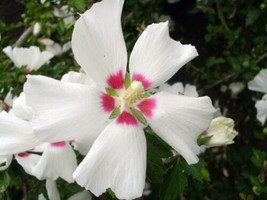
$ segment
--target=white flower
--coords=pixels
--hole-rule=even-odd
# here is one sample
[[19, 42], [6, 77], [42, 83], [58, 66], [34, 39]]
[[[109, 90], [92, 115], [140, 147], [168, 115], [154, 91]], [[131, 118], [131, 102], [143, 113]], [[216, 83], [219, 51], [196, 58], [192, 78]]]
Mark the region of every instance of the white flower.
[[61, 45], [57, 43], [55, 43], [52, 45], [46, 45], [46, 51], [50, 52], [55, 55], [59, 56], [67, 51], [71, 48], [71, 42], [69, 42], [65, 43], [61, 48]]
[[[32, 120], [34, 132], [40, 139], [50, 142], [75, 139], [75, 137], [86, 137], [94, 142], [91, 149], [74, 173], [74, 179], [97, 196], [101, 195], [107, 188], [111, 188], [119, 199], [134, 199], [141, 196], [145, 185], [146, 163], [146, 141], [143, 129], [144, 125], [140, 123], [133, 113], [140, 112], [154, 131], [186, 159], [189, 164], [198, 162], [197, 154], [201, 151], [196, 140], [199, 134], [209, 126], [214, 110], [208, 97], [193, 98], [182, 95], [176, 95], [166, 92], [160, 92], [143, 100], [144, 90], [155, 88], [168, 80], [186, 63], [198, 55], [194, 46], [184, 45], [171, 39], [168, 32], [168, 23], [152, 24], [144, 31], [136, 43], [130, 57], [129, 65], [131, 81], [127, 90], [124, 86], [127, 62], [127, 53], [120, 22], [123, 0], [104, 0], [93, 5], [90, 10], [86, 11], [75, 24], [72, 40], [72, 48], [76, 59], [86, 73], [95, 82], [95, 86], [84, 84], [64, 82], [41, 76], [29, 76], [24, 88], [27, 102], [36, 112]], [[120, 108], [120, 114], [112, 120], [108, 118], [116, 107]], [[105, 93], [105, 88], [111, 89], [118, 95], [112, 96]]]
[[[0, 113], [0, 155], [10, 155], [15, 154], [15, 157], [18, 162], [24, 169], [28, 173], [35, 176], [39, 179], [46, 179], [48, 178], [54, 180], [60, 177], [69, 182], [73, 182], [72, 174], [77, 166], [76, 156], [69, 144], [65, 142], [49, 143], [41, 143], [33, 133], [29, 120], [32, 118], [33, 112], [32, 108], [25, 104], [25, 96], [22, 92], [21, 95], [14, 101], [12, 110], [8, 113], [4, 111]], [[32, 153], [34, 152], [42, 153], [42, 156]]]
[[65, 26], [66, 26], [71, 23], [75, 21], [75, 16], [74, 18], [72, 9], [70, 10], [68, 10], [68, 5], [65, 5], [60, 8], [56, 8], [55, 6], [53, 13], [56, 17], [62, 18], [65, 24]]
[[41, 44], [48, 46], [51, 46], [55, 44], [55, 42], [49, 38], [42, 38], [38, 40]]
[[230, 118], [223, 117], [220, 117], [213, 119], [210, 126], [206, 132], [203, 136], [204, 137], [212, 136], [208, 143], [206, 145], [207, 147], [211, 147], [227, 145], [234, 143], [234, 141], [233, 140], [238, 133], [234, 128], [234, 121]]
[[8, 154], [10, 155], [0, 155], [0, 171], [6, 170], [9, 166], [11, 164], [12, 158], [13, 157], [12, 154]]
[[260, 92], [265, 93], [265, 94], [262, 99], [256, 102], [255, 106], [257, 110], [257, 119], [264, 125], [265, 122], [267, 117], [267, 69], [262, 69], [256, 77], [248, 83], [248, 87], [251, 91], [252, 90]]
[[238, 94], [244, 90], [245, 86], [245, 84], [241, 82], [234, 82], [230, 84], [229, 87], [229, 88], [231, 91], [232, 98], [237, 98]]
[[154, 13], [153, 16], [154, 20], [157, 22], [164, 22], [168, 21], [169, 22], [169, 26], [170, 28], [174, 28], [175, 24], [175, 21], [170, 17], [172, 16], [166, 15], [159, 15], [158, 13]]
[[41, 31], [41, 27], [39, 22], [35, 23], [35, 24], [33, 28], [33, 33], [36, 37]]
[[9, 57], [18, 68], [22, 68], [21, 67], [26, 65], [27, 66], [26, 69], [27, 71], [38, 70], [41, 66], [49, 61], [54, 55], [51, 53], [46, 51], [40, 52], [40, 51], [39, 47], [33, 46], [32, 46], [29, 48], [25, 48], [15, 47], [13, 50], [11, 46], [7, 46], [9, 47], [5, 47], [3, 50], [4, 53], [9, 56]]

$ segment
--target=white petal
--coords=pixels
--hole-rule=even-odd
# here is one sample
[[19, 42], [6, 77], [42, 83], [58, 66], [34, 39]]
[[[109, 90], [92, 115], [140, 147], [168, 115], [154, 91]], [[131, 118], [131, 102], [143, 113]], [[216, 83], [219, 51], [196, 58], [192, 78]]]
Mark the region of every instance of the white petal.
[[17, 117], [26, 121], [28, 121], [32, 118], [33, 114], [33, 112], [32, 108], [26, 105], [25, 98], [25, 93], [22, 92], [19, 97], [14, 100], [13, 107], [13, 112], [15, 115]]
[[85, 190], [83, 191], [71, 196], [71, 197], [67, 199], [69, 200], [90, 200], [92, 199], [92, 195], [87, 191]]
[[184, 87], [182, 83], [178, 82], [172, 85], [168, 85], [170, 84], [165, 83], [161, 85], [160, 84], [159, 91], [164, 91], [169, 92], [175, 94], [184, 93]]
[[59, 192], [57, 188], [56, 182], [52, 180], [48, 179], [46, 181], [46, 188], [49, 199], [50, 200], [60, 200], [60, 196]]
[[14, 98], [11, 92], [13, 88], [11, 88], [7, 94], [4, 100], [4, 104], [5, 103], [10, 107], [14, 106], [13, 105], [14, 100], [18, 97], [14, 96]]
[[67, 82], [78, 83], [91, 86], [92, 87], [96, 87], [96, 85], [94, 81], [86, 74], [84, 73], [80, 73], [72, 71], [71, 71], [66, 74], [64, 74], [61, 80], [62, 81]]
[[75, 150], [79, 151], [82, 155], [86, 155], [89, 151], [94, 141], [91, 140], [86, 137], [82, 138], [77, 139], [76, 137], [76, 139], [72, 141], [72, 144]]
[[47, 45], [46, 47], [46, 51], [50, 52], [55, 55], [61, 54], [62, 52], [62, 50], [60, 44], [56, 43], [52, 44], [54, 45]]
[[29, 174], [34, 176], [33, 171], [34, 168], [40, 159], [42, 157], [39, 155], [27, 153], [21, 153], [17, 155], [16, 154], [15, 158], [20, 165], [24, 168], [25, 172]]
[[66, 43], [65, 43], [62, 48], [62, 51], [63, 53], [71, 49], [71, 42], [70, 41]]
[[24, 86], [24, 91], [26, 95], [26, 103], [34, 109], [35, 113], [31, 122], [33, 127], [34, 132], [41, 140], [49, 142], [70, 141], [77, 138], [86, 136], [94, 141], [104, 128], [107, 121], [112, 110], [109, 112], [105, 112], [101, 104], [101, 93], [86, 85], [58, 81], [53, 79], [42, 76], [28, 76], [28, 80]]
[[0, 169], [0, 171], [6, 170], [9, 166], [11, 163], [13, 156], [12, 154], [8, 155], [0, 155], [0, 166], [1, 164]]
[[65, 144], [63, 145], [57, 145], [51, 144], [47, 146], [42, 155], [40, 160], [37, 164], [33, 170], [33, 174], [40, 180], [45, 179], [49, 179], [56, 180], [59, 176], [68, 182], [73, 182], [73, 178], [72, 175], [77, 166], [77, 163], [76, 156], [72, 148], [69, 144], [65, 142], [61, 142], [60, 144]]
[[258, 101], [257, 102], [255, 105], [255, 106], [257, 110], [257, 118], [262, 124], [263, 126], [265, 122], [267, 117], [267, 94], [265, 94], [262, 100]]
[[197, 144], [197, 138], [202, 132], [208, 128], [212, 119], [214, 111], [211, 101], [209, 97], [201, 97], [199, 98], [189, 97], [182, 95], [174, 95], [170, 93], [165, 92], [161, 92], [151, 97], [156, 100], [156, 106], [150, 115], [150, 117], [147, 117], [148, 123], [155, 132], [157, 134], [170, 145], [179, 153], [184, 157], [189, 164], [192, 164], [198, 162], [197, 154], [200, 152], [200, 148]]
[[14, 116], [10, 113], [7, 113], [4, 111], [0, 113], [0, 153], [1, 155], [18, 153], [21, 152], [26, 151], [40, 144], [39, 140], [36, 137], [33, 133], [30, 125], [29, 122], [25, 121]]
[[119, 199], [134, 199], [140, 197], [143, 191], [145, 182], [146, 160], [146, 140], [142, 129], [139, 125], [133, 126], [121, 125], [113, 121], [101, 134], [97, 139], [89, 152], [82, 162], [78, 167], [74, 173], [74, 179], [82, 186], [91, 191], [94, 195], [99, 196], [109, 188], [113, 189], [112, 190]]
[[40, 57], [38, 61], [34, 67], [31, 69], [37, 70], [44, 64], [49, 62], [49, 61], [54, 55], [50, 52], [46, 51], [42, 51], [44, 52], [41, 52]]
[[46, 199], [43, 194], [39, 194], [38, 196], [38, 200], [46, 200]]
[[15, 56], [14, 58], [13, 51], [13, 50], [11, 46], [8, 46], [4, 48], [3, 51], [13, 62], [15, 65], [15, 66], [20, 67], [18, 62], [16, 58]]
[[143, 79], [143, 84], [146, 89], [156, 87], [162, 84], [172, 77], [182, 66], [197, 56], [198, 54], [194, 46], [188, 45], [183, 45], [179, 42], [173, 40], [169, 37], [168, 26], [168, 22], [165, 23], [153, 24], [147, 27], [138, 40], [135, 45], [130, 58], [130, 62], [129, 66], [132, 79], [133, 80]]
[[196, 89], [196, 86], [188, 84], [185, 85], [184, 94], [185, 96], [196, 97], [198, 97], [198, 93]]
[[103, 1], [96, 3], [78, 19], [75, 24], [72, 39], [72, 50], [77, 61], [85, 71], [88, 74], [92, 77], [97, 84], [104, 87], [108, 86], [107, 81], [112, 74], [116, 74], [121, 71], [124, 76], [126, 70], [127, 56], [126, 48], [121, 27], [121, 13], [124, 0], [103, 0]]
[[267, 69], [262, 69], [255, 77], [255, 78], [248, 83], [248, 87], [251, 91], [252, 90], [260, 92], [267, 93]]

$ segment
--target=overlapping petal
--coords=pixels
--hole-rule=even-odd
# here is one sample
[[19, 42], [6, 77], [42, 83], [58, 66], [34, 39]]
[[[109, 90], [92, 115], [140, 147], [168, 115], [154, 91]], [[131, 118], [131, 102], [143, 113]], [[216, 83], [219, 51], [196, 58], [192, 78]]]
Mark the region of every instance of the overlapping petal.
[[0, 155], [11, 154], [13, 154], [21, 152], [26, 151], [40, 144], [39, 140], [37, 138], [33, 133], [30, 125], [29, 122], [16, 117], [10, 113], [7, 113], [4, 111], [0, 113]]
[[132, 52], [130, 59], [129, 67], [132, 80], [142, 81], [145, 89], [153, 88], [158, 86], [162, 84], [172, 77], [182, 66], [197, 56], [199, 56], [194, 46], [188, 45], [183, 45], [179, 42], [175, 41], [169, 37], [168, 22], [163, 23], [153, 24], [148, 26], [142, 34], [136, 43]]
[[24, 91], [26, 95], [26, 103], [34, 109], [35, 114], [31, 122], [33, 127], [34, 132], [41, 140], [50, 142], [69, 141], [73, 139], [86, 136], [94, 141], [96, 138], [104, 128], [107, 120], [110, 114], [109, 112], [105, 112], [101, 104], [101, 93], [94, 88], [92, 88], [86, 85], [64, 82], [41, 76], [28, 76], [28, 79], [24, 87]]
[[146, 160], [146, 142], [144, 133], [141, 127], [137, 125], [131, 126], [124, 124], [118, 124], [115, 120], [109, 125], [108, 125], [94, 143], [90, 151], [74, 173], [74, 178], [77, 182], [79, 184], [83, 186], [97, 196], [101, 195], [106, 189], [111, 188], [119, 199], [134, 199], [140, 197], [142, 194], [145, 182]]
[[77, 61], [85, 71], [88, 74], [92, 77], [97, 84], [104, 87], [108, 86], [108, 80], [111, 75], [115, 75], [120, 72], [124, 75], [126, 71], [127, 57], [127, 53], [121, 27], [121, 13], [124, 0], [110, 0], [108, 1], [103, 1], [95, 4], [79, 18], [75, 24], [72, 39], [72, 50]]
[[262, 124], [262, 126], [265, 122], [267, 118], [267, 94], [265, 94], [262, 99], [262, 100], [257, 101], [257, 104], [256, 102], [255, 106], [257, 110], [257, 118]]
[[16, 155], [15, 154], [15, 158], [20, 165], [22, 166], [26, 173], [27, 173], [34, 176], [33, 169], [34, 169], [36, 165], [39, 161], [41, 157], [42, 156], [34, 154], [28, 153], [20, 153]]
[[58, 144], [47, 144], [47, 146], [42, 155], [39, 161], [34, 168], [33, 171], [34, 176], [41, 180], [43, 179], [47, 179], [56, 180], [59, 176], [68, 182], [73, 182], [73, 179], [72, 174], [76, 168], [77, 167], [77, 163], [76, 156], [72, 148], [69, 144], [65, 142], [62, 142]]
[[213, 117], [214, 109], [212, 105], [209, 97], [201, 97], [199, 98], [189, 97], [182, 95], [175, 95], [170, 93], [164, 92], [160, 92], [151, 97], [156, 100], [156, 106], [153, 110], [153, 113], [147, 119], [148, 123], [155, 132], [158, 135], [175, 149], [179, 153], [184, 157], [189, 164], [192, 164], [198, 162], [197, 154], [200, 152], [200, 148], [197, 143], [197, 139], [198, 135], [208, 128]]

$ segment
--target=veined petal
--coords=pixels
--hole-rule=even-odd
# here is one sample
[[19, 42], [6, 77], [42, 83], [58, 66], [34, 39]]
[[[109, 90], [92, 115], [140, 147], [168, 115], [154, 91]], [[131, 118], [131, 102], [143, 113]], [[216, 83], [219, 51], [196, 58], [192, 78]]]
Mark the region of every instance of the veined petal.
[[70, 200], [90, 200], [92, 199], [92, 195], [87, 191], [85, 190], [83, 191], [73, 195], [69, 198], [67, 199]]
[[46, 188], [49, 199], [50, 200], [60, 200], [60, 196], [59, 192], [57, 188], [56, 182], [52, 180], [48, 179], [46, 181]]
[[158, 135], [170, 145], [179, 153], [184, 157], [189, 164], [192, 164], [198, 162], [197, 154], [200, 152], [200, 148], [197, 143], [197, 138], [202, 132], [208, 128], [212, 119], [214, 111], [215, 111], [208, 96], [199, 98], [189, 97], [182, 95], [175, 95], [170, 93], [164, 92], [160, 92], [145, 100], [155, 99], [156, 103], [156, 107], [153, 109], [153, 113], [151, 117], [147, 117], [148, 123], [155, 132]]
[[89, 138], [86, 137], [82, 138], [78, 138], [80, 139], [76, 138], [75, 140], [72, 140], [72, 144], [75, 150], [79, 151], [82, 155], [86, 155], [89, 151], [93, 143], [93, 141], [88, 139]]
[[84, 73], [80, 73], [72, 71], [71, 71], [66, 74], [64, 74], [61, 80], [61, 81], [66, 82], [78, 83], [91, 86], [92, 87], [96, 87], [96, 85], [94, 81], [86, 74]]
[[110, 125], [108, 125], [97, 139], [89, 152], [82, 162], [74, 172], [74, 179], [82, 186], [91, 191], [94, 195], [99, 196], [109, 188], [113, 189], [112, 190], [119, 199], [134, 199], [141, 196], [144, 188], [146, 167], [146, 142], [143, 130], [139, 125], [135, 126], [124, 124], [119, 124], [114, 120]]
[[15, 154], [15, 158], [20, 165], [24, 168], [25, 172], [29, 174], [34, 176], [33, 171], [34, 168], [40, 159], [42, 157], [39, 155], [28, 153], [20, 153], [16, 155]]
[[257, 110], [257, 118], [262, 124], [263, 126], [265, 122], [267, 117], [267, 94], [265, 94], [262, 99], [263, 100], [257, 101], [257, 104], [256, 102], [255, 106]]
[[14, 58], [12, 47], [10, 46], [8, 46], [4, 48], [3, 51], [13, 62], [15, 65], [15, 66], [20, 67], [18, 62], [16, 58], [15, 56]]
[[267, 69], [262, 69], [255, 77], [255, 78], [248, 83], [248, 87], [251, 91], [252, 90], [260, 92], [267, 93]]
[[[83, 137], [87, 137], [93, 141], [94, 141], [104, 128], [111, 112], [106, 111], [101, 102], [102, 101], [101, 97], [102, 93], [86, 85], [79, 84], [59, 81], [42, 76], [32, 76], [28, 75], [28, 79], [24, 87], [24, 91], [26, 95], [26, 103], [34, 109], [35, 113], [32, 120], [33, 131], [41, 140], [49, 142], [70, 141], [77, 138]], [[43, 99], [45, 95], [45, 100]]]
[[37, 61], [36, 65], [34, 65], [32, 69], [34, 70], [38, 70], [40, 67], [46, 63], [48, 63], [51, 58], [54, 57], [54, 53], [53, 55], [52, 53], [47, 51], [44, 51], [40, 53], [40, 56], [38, 62]]
[[185, 96], [196, 97], [198, 97], [198, 93], [196, 89], [196, 86], [188, 84], [185, 85], [184, 94]]
[[142, 34], [136, 43], [132, 52], [130, 59], [129, 67], [132, 80], [142, 81], [145, 89], [152, 88], [156, 87], [162, 84], [172, 77], [182, 66], [197, 56], [199, 56], [194, 46], [188, 45], [183, 45], [179, 42], [173, 40], [169, 37], [168, 26], [168, 22], [162, 23], [149, 25], [146, 29]]
[[[123, 86], [124, 81], [116, 82], [117, 79], [111, 78], [122, 72], [123, 78], [126, 71], [127, 57], [127, 53], [121, 27], [121, 13], [124, 0], [103, 0], [102, 2], [96, 3], [78, 19], [75, 24], [72, 39], [72, 50], [77, 61], [85, 71], [88, 74], [92, 77], [97, 84], [103, 87], [107, 87], [108, 85], [114, 89], [121, 89]], [[107, 81], [111, 79], [113, 81]], [[113, 84], [115, 80], [116, 84]]]
[[26, 121], [28, 121], [32, 118], [33, 114], [33, 112], [32, 108], [26, 105], [25, 98], [25, 94], [22, 92], [19, 97], [14, 100], [13, 105], [13, 109], [12, 109], [15, 116]]
[[183, 93], [184, 93], [184, 87], [182, 83], [180, 82], [178, 82], [172, 85], [168, 85], [170, 84], [165, 83], [159, 86], [158, 92], [159, 91], [164, 91], [169, 92], [174, 94]]
[[49, 145], [47, 147], [44, 151], [39, 162], [38, 162], [33, 170], [33, 174], [40, 180], [45, 179], [49, 179], [56, 180], [59, 176], [68, 182], [73, 182], [72, 174], [76, 168], [77, 167], [77, 163], [76, 156], [72, 148], [68, 143], [64, 142], [61, 142], [57, 143], [52, 143]]
[[16, 59], [18, 63], [18, 66], [16, 67], [21, 67], [25, 65], [27, 65], [27, 69], [31, 70], [33, 69], [35, 64], [38, 62], [40, 55], [40, 51], [39, 47], [35, 46], [31, 46], [30, 48], [16, 47], [13, 50], [13, 55]]
[[21, 152], [26, 151], [40, 144], [40, 143], [36, 136], [34, 135], [29, 122], [23, 120], [16, 117], [10, 113], [7, 113], [4, 111], [0, 113], [0, 155], [11, 154], [13, 154]]
[[11, 163], [13, 155], [11, 154], [9, 155], [0, 155], [0, 162], [1, 166], [0, 167], [0, 171], [6, 170], [9, 166]]

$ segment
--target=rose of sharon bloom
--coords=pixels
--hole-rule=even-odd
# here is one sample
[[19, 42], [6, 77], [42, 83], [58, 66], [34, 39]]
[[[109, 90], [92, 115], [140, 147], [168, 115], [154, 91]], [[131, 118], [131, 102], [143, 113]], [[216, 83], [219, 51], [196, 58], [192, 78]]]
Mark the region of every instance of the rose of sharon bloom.
[[[12, 108], [8, 114], [4, 111], [0, 113], [0, 155], [10, 155], [15, 154], [15, 158], [28, 174], [35, 176], [39, 179], [47, 179], [47, 178], [55, 180], [60, 177], [69, 182], [74, 182], [72, 175], [77, 166], [76, 156], [69, 144], [65, 142], [49, 143], [41, 143], [33, 133], [30, 123], [33, 113], [32, 109], [25, 104], [25, 96], [23, 92], [21, 95], [13, 102], [13, 110]], [[37, 153], [42, 154], [42, 156], [35, 154]]]
[[57, 43], [55, 43], [52, 45], [46, 45], [46, 51], [48, 51], [57, 56], [59, 56], [66, 52], [67, 51], [71, 48], [71, 42], [69, 42], [65, 43], [61, 48], [61, 45]]
[[257, 110], [257, 119], [264, 125], [265, 122], [267, 117], [267, 69], [262, 69], [255, 77], [255, 78], [248, 83], [248, 87], [251, 91], [252, 90], [260, 92], [265, 93], [265, 94], [262, 99], [256, 102], [255, 106]]
[[26, 65], [26, 71], [29, 72], [33, 70], [38, 70], [41, 66], [49, 61], [54, 55], [51, 53], [47, 51], [45, 51], [41, 52], [38, 46], [32, 46], [28, 48], [16, 47], [13, 50], [11, 46], [10, 46], [3, 48], [3, 51], [13, 62], [16, 66], [16, 67], [21, 68], [21, 67]]
[[[154, 88], [164, 83], [170, 78], [186, 63], [198, 55], [194, 46], [184, 45], [171, 39], [168, 32], [168, 23], [152, 24], [144, 31], [134, 46], [129, 62], [130, 76], [132, 83], [125, 80], [127, 61], [127, 53], [120, 22], [123, 0], [104, 0], [93, 5], [90, 10], [86, 11], [75, 24], [72, 40], [72, 48], [76, 59], [87, 75], [90, 75], [96, 86], [59, 81], [42, 76], [29, 76], [24, 88], [27, 102], [36, 112], [32, 120], [33, 129], [35, 134], [44, 141], [53, 142], [76, 139], [74, 137], [87, 137], [94, 142], [89, 152], [74, 173], [74, 179], [79, 183], [98, 197], [110, 187], [119, 199], [134, 199], [141, 196], [145, 185], [146, 163], [146, 141], [143, 129], [144, 125], [135, 117], [134, 113], [141, 113], [154, 131], [184, 157], [189, 164], [198, 162], [197, 154], [201, 151], [196, 140], [199, 134], [208, 128], [212, 118], [214, 110], [209, 97], [194, 98], [181, 95], [176, 95], [166, 92], [160, 92], [148, 98], [144, 98], [145, 90]], [[112, 119], [108, 119], [115, 108], [120, 114]], [[113, 96], [106, 93], [105, 88], [113, 89]]]
[[234, 121], [230, 118], [222, 117], [218, 117], [214, 119], [213, 119], [210, 126], [206, 132], [203, 136], [203, 137], [212, 136], [208, 143], [206, 145], [207, 147], [211, 147], [227, 145], [234, 143], [233, 139], [238, 135], [238, 133], [234, 128]]

